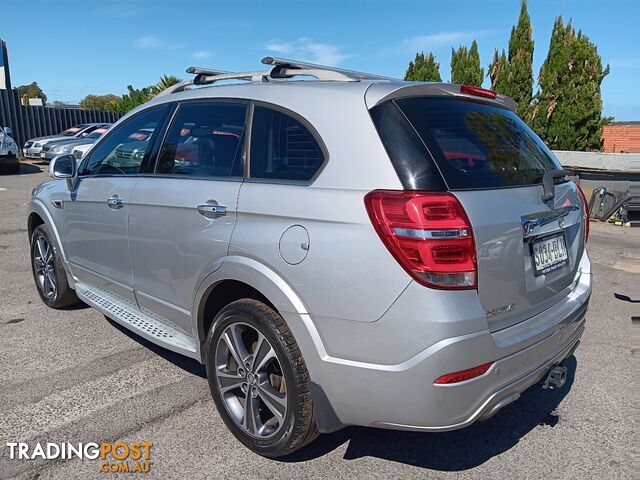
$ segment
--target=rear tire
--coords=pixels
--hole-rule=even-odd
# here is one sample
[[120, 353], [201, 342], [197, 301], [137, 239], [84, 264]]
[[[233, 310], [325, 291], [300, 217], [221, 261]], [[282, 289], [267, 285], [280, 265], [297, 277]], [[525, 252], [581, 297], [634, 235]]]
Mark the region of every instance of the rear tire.
[[209, 331], [205, 347], [207, 376], [211, 392], [218, 411], [226, 425], [238, 440], [257, 454], [272, 458], [284, 456], [306, 445], [318, 436], [313, 410], [309, 375], [303, 357], [291, 332], [281, 316], [270, 307], [254, 299], [241, 299], [229, 304], [218, 313]]
[[54, 243], [47, 227], [43, 224], [34, 229], [31, 239], [31, 256], [32, 270], [37, 290], [43, 302], [51, 308], [59, 309], [76, 304], [80, 302], [74, 291], [69, 286], [60, 253]]

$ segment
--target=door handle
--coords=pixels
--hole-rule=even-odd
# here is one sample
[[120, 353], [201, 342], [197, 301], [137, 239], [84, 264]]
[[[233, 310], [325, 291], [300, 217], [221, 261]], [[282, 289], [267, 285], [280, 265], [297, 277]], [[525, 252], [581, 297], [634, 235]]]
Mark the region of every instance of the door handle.
[[123, 207], [124, 205], [124, 200], [116, 194], [106, 200], [106, 202], [109, 207], [113, 209], [118, 209]]
[[223, 216], [227, 214], [227, 210], [226, 206], [214, 204], [202, 204], [197, 207], [198, 212], [202, 215], [208, 218], [217, 218]]

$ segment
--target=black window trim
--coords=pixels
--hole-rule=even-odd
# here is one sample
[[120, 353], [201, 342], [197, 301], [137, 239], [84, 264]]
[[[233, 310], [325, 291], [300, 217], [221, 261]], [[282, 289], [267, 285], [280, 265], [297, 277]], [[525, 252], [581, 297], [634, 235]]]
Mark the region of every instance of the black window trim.
[[243, 174], [246, 163], [246, 148], [249, 118], [250, 100], [246, 99], [230, 97], [209, 97], [203, 98], [187, 99], [171, 102], [173, 110], [169, 116], [163, 131], [162, 140], [158, 142], [156, 151], [154, 151], [153, 162], [151, 171], [140, 175], [146, 177], [191, 180], [216, 181], [243, 182], [245, 176], [222, 176], [200, 175], [177, 175], [169, 173], [158, 173], [156, 172], [159, 155], [166, 142], [169, 131], [182, 104], [205, 103], [241, 103], [246, 104], [247, 108], [245, 119], [245, 129], [243, 134], [245, 141], [242, 154], [243, 168]]
[[[100, 140], [96, 142], [92, 148], [93, 153], [103, 143], [108, 140], [113, 133], [117, 131], [130, 120], [155, 109], [161, 109], [163, 110], [157, 126], [161, 134], [155, 137], [148, 153], [145, 153], [141, 166], [141, 170], [155, 165], [156, 160], [153, 156], [157, 153], [155, 147], [160, 136], [164, 137], [164, 133], [161, 128], [166, 128], [166, 118], [169, 111], [170, 103], [161, 103], [163, 104], [153, 105], [139, 111], [132, 115], [125, 118], [123, 122], [110, 128]], [[113, 177], [119, 177], [132, 178], [144, 176], [146, 172], [140, 172], [136, 174], [124, 174], [120, 173], [91, 175], [82, 175], [78, 174], [78, 179]], [[90, 161], [91, 155], [84, 157], [78, 167], [78, 172], [82, 171], [85, 164]]]
[[[164, 108], [164, 112], [158, 123], [159, 133], [149, 151], [149, 158], [143, 160], [143, 168], [146, 170], [136, 174], [119, 174], [79, 175], [78, 178], [121, 177], [146, 177], [197, 180], [241, 182], [285, 185], [306, 186], [312, 185], [325, 168], [330, 158], [326, 145], [316, 129], [308, 120], [298, 113], [276, 104], [260, 100], [232, 97], [207, 97], [172, 101], [154, 105], [140, 111], [126, 118], [125, 122], [155, 108]], [[243, 163], [243, 176], [179, 176], [171, 174], [156, 173], [158, 156], [165, 143], [170, 128], [181, 105], [189, 103], [219, 103], [217, 102], [236, 103], [247, 103], [246, 121], [244, 134]], [[285, 114], [302, 124], [310, 133], [318, 145], [323, 155], [323, 162], [314, 174], [309, 180], [293, 180], [272, 178], [250, 177], [250, 148], [252, 137], [253, 114], [255, 105]], [[104, 137], [99, 140], [92, 149], [96, 148], [122, 126], [117, 124], [116, 128], [111, 127]], [[89, 161], [90, 155], [83, 159], [77, 170], [82, 171], [84, 163]]]
[[[295, 112], [275, 104], [259, 100], [251, 100], [251, 112], [250, 119], [252, 127], [254, 110], [255, 106], [258, 106], [279, 112], [292, 118], [300, 123], [306, 128], [318, 145], [323, 156], [323, 162], [309, 180], [297, 180], [270, 178], [251, 177], [250, 172], [251, 153], [250, 148], [252, 135], [249, 136], [247, 144], [245, 169], [245, 181], [249, 183], [258, 183], [305, 186], [311, 185], [323, 171], [329, 160], [329, 152], [322, 138], [314, 127], [306, 118]], [[251, 133], [252, 128], [248, 132]]]

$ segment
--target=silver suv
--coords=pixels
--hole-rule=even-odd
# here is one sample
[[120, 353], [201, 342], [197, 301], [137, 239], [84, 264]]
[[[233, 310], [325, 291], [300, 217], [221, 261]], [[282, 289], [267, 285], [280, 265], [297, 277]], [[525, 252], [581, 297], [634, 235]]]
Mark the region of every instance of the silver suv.
[[[228, 428], [246, 446], [263, 456], [278, 457], [302, 447], [319, 433], [354, 425], [421, 431], [448, 431], [488, 418], [534, 384], [560, 389], [566, 377], [565, 360], [573, 354], [585, 327], [585, 315], [591, 291], [591, 270], [585, 247], [589, 230], [584, 197], [543, 142], [513, 112], [513, 100], [482, 88], [442, 83], [404, 82], [351, 71], [268, 57], [269, 70], [235, 74], [191, 68], [196, 78], [173, 87], [125, 116], [93, 148], [77, 167], [72, 155], [56, 157], [49, 170], [55, 179], [34, 188], [28, 221], [34, 277], [42, 301], [56, 309], [81, 300], [146, 339], [204, 363], [213, 399]], [[236, 83], [206, 86], [235, 78]], [[314, 80], [294, 81], [300, 75]]]

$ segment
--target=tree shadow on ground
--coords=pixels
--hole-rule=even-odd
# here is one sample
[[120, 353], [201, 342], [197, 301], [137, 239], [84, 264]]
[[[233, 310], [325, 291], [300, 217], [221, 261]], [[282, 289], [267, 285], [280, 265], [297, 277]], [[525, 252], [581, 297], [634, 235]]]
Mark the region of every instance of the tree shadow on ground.
[[287, 462], [301, 462], [322, 456], [349, 442], [343, 458], [350, 460], [366, 457], [373, 457], [438, 471], [461, 471], [477, 467], [493, 457], [499, 455], [515, 446], [521, 439], [537, 426], [542, 425], [553, 427], [561, 420], [555, 410], [572, 387], [577, 363], [573, 355], [567, 362], [568, 371], [567, 382], [560, 390], [543, 390], [540, 385], [535, 385], [522, 394], [519, 400], [505, 408], [487, 421], [476, 423], [465, 429], [442, 433], [428, 433], [396, 431], [361, 427], [349, 427], [335, 433], [320, 436], [317, 440], [301, 450], [280, 460]]

